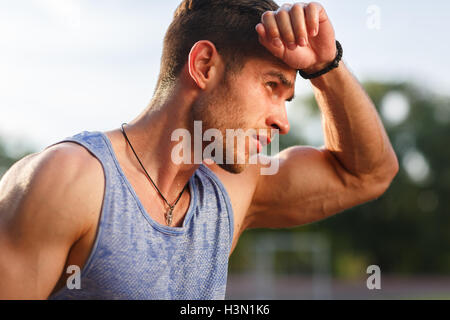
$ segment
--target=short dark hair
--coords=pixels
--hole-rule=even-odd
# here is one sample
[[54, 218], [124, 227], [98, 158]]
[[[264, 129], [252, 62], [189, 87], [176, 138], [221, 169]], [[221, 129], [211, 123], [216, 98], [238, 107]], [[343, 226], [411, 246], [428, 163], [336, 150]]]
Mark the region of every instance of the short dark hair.
[[175, 82], [177, 77], [187, 62], [189, 53], [193, 45], [199, 40], [208, 40], [214, 43], [218, 52], [224, 59], [226, 66], [226, 73], [230, 71], [235, 72], [242, 68], [248, 58], [268, 54], [267, 50], [259, 43], [255, 27], [261, 21], [261, 17], [264, 11], [276, 11], [279, 7], [273, 0], [183, 0], [176, 10], [172, 21], [165, 35], [161, 63], [160, 75], [156, 89], [163, 90], [172, 86]]

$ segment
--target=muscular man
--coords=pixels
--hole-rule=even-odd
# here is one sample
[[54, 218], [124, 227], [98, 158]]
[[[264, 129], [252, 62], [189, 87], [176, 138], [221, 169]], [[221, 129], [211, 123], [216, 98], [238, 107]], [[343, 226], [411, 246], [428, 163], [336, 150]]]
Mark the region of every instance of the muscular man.
[[[333, 27], [324, 9], [317, 3], [278, 6], [271, 0], [186, 0], [181, 3], [165, 36], [159, 80], [152, 101], [144, 111], [127, 125], [107, 132], [83, 132], [18, 161], [5, 175], [0, 184], [0, 298], [73, 299], [222, 299], [225, 295], [228, 259], [243, 231], [250, 228], [280, 228], [298, 226], [324, 219], [357, 205], [377, 198], [385, 192], [398, 171], [397, 159], [374, 106], [357, 81], [341, 61], [331, 72], [326, 68], [335, 60], [338, 51]], [[298, 69], [304, 74], [313, 75], [322, 70], [327, 72], [310, 80], [323, 117], [325, 144], [322, 148], [296, 146], [264, 159], [280, 163], [276, 174], [261, 175], [262, 163], [206, 162], [173, 161], [173, 150], [179, 142], [172, 139], [177, 129], [195, 135], [194, 121], [201, 121], [203, 130], [216, 129], [225, 135], [227, 129], [275, 129], [284, 135], [290, 130], [284, 103], [292, 98]], [[67, 269], [70, 265], [81, 268], [80, 289], [66, 287]], [[232, 152], [232, 159], [250, 159], [249, 147], [242, 152], [225, 142], [222, 151]], [[199, 148], [204, 151], [206, 144], [192, 142], [188, 160]], [[264, 139], [259, 135], [250, 142], [260, 147]]]

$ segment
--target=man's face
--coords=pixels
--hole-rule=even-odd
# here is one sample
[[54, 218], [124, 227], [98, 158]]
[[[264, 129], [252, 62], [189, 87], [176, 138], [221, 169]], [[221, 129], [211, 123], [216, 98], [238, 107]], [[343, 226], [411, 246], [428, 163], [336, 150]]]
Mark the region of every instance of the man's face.
[[[259, 152], [265, 141], [270, 143], [271, 135], [271, 129], [278, 129], [281, 134], [285, 134], [290, 130], [285, 106], [285, 102], [293, 99], [296, 70], [292, 69], [275, 59], [270, 60], [254, 58], [247, 61], [242, 70], [235, 74], [225, 76], [219, 85], [201, 96], [196, 103], [193, 109], [194, 120], [201, 120], [204, 131], [211, 128], [217, 129], [222, 133], [223, 140], [219, 142], [223, 149], [223, 164], [218, 164], [225, 170], [232, 173], [241, 173], [249, 163], [249, 158]], [[236, 139], [230, 133], [228, 129], [233, 129]], [[234, 160], [227, 159], [227, 153]]]

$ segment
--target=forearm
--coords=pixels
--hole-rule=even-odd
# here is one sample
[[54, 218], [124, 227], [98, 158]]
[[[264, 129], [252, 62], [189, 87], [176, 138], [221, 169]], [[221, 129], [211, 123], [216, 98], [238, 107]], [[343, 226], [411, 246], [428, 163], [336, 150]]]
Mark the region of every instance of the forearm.
[[377, 112], [372, 102], [359, 83], [348, 70], [342, 61], [339, 68], [335, 69], [327, 74], [311, 81], [322, 116], [322, 122], [325, 139], [325, 147], [334, 154], [344, 168], [351, 173], [357, 176], [382, 172], [397, 171], [397, 159], [385, 130]]

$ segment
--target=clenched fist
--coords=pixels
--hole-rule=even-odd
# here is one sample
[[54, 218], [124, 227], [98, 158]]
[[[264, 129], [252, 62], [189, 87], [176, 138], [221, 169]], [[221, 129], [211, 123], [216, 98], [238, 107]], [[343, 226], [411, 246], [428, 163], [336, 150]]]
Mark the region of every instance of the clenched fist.
[[314, 73], [328, 66], [336, 58], [336, 47], [334, 30], [324, 8], [318, 3], [313, 2], [308, 4], [304, 3], [289, 4], [285, 4], [276, 11], [267, 11], [262, 16], [261, 22], [256, 27], [260, 43], [279, 59], [283, 60], [286, 64], [295, 69], [300, 69], [308, 73]]

